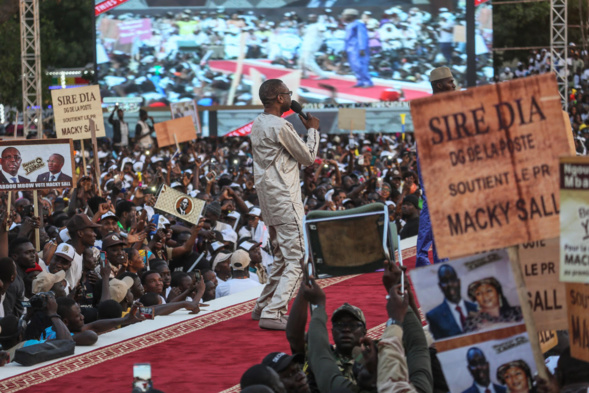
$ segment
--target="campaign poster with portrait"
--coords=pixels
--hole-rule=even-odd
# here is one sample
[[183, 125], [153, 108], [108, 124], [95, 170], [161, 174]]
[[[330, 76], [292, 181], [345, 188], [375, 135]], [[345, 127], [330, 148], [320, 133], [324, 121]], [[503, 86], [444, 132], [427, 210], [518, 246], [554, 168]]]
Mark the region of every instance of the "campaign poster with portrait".
[[[415, 292], [436, 341], [447, 340], [519, 325], [525, 330], [524, 320], [518, 295], [517, 285], [514, 278], [507, 250], [497, 250], [416, 269], [410, 272]], [[449, 342], [445, 347], [454, 347], [463, 345], [464, 340], [453, 340], [451, 346]]]
[[535, 391], [532, 384], [533, 377], [536, 372], [536, 366], [529, 338], [527, 332], [500, 339], [490, 340], [439, 353], [437, 355], [439, 359], [451, 393], [480, 393], [479, 386], [492, 392], [504, 393], [509, 392], [518, 392], [522, 393]]
[[560, 281], [574, 283], [589, 283], [589, 157], [574, 157], [560, 157]]
[[201, 134], [200, 120], [196, 104], [194, 100], [188, 100], [190, 101], [185, 101], [170, 103], [170, 108], [172, 116], [172, 119], [176, 119], [188, 116], [192, 118], [197, 134]]
[[23, 190], [32, 190], [62, 188], [72, 188], [74, 184], [74, 174], [73, 145], [71, 139], [53, 139], [45, 140], [0, 141], [0, 190], [4, 191]]
[[163, 185], [160, 190], [154, 208], [173, 215], [192, 224], [197, 224], [204, 208], [206, 202], [200, 199], [191, 197], [177, 190], [166, 185]]

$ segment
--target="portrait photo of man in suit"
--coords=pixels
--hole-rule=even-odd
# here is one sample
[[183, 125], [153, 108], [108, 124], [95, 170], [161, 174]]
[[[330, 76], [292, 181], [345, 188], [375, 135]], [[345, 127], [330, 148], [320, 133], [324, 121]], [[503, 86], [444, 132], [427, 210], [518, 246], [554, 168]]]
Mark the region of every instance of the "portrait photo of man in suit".
[[506, 388], [491, 382], [490, 377], [490, 370], [489, 363], [481, 349], [472, 346], [467, 352], [466, 358], [468, 363], [467, 367], [474, 380], [473, 385], [464, 391], [463, 393], [506, 393]]
[[180, 213], [181, 215], [185, 215], [189, 214], [192, 209], [191, 203], [190, 202], [187, 198], [183, 198], [179, 203], [176, 208], [179, 214]]
[[465, 326], [468, 314], [477, 312], [477, 308], [476, 304], [462, 299], [461, 294], [461, 283], [453, 267], [448, 264], [443, 264], [438, 270], [438, 284], [440, 289], [444, 295], [444, 301], [439, 305], [426, 313], [426, 317], [430, 325], [430, 329], [436, 340], [459, 335], [465, 332]]
[[71, 182], [72, 178], [61, 171], [63, 167], [65, 162], [65, 158], [59, 154], [52, 154], [49, 158], [47, 162], [49, 171], [41, 174], [38, 176], [36, 182], [53, 182], [57, 181], [66, 182]]
[[2, 152], [0, 158], [0, 164], [2, 168], [0, 172], [0, 183], [27, 183], [31, 181], [23, 176], [17, 175], [19, 170], [22, 162], [22, 157], [19, 150], [13, 147], [6, 147]]

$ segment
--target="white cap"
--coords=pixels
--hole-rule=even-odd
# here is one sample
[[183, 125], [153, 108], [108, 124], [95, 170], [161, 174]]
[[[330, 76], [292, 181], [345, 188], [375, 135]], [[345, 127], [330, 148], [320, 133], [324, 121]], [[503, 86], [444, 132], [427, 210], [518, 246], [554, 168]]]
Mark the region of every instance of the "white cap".
[[111, 211], [107, 211], [106, 213], [101, 216], [101, 221], [107, 218], [112, 217], [116, 220], [118, 221], [118, 217]]
[[220, 263], [229, 260], [231, 257], [231, 253], [226, 253], [220, 252], [215, 258], [212, 265], [211, 269], [214, 271], [218, 263]]
[[236, 243], [237, 241], [237, 234], [234, 230], [230, 228], [226, 228], [221, 231], [221, 234], [223, 238], [223, 241], [228, 241], [232, 243]]
[[241, 214], [235, 211], [230, 212], [227, 216], [233, 218], [237, 220], [239, 220], [241, 216]]
[[225, 246], [222, 242], [218, 241], [216, 241], [211, 244], [211, 247], [213, 251], [214, 252], [221, 248]]
[[251, 208], [248, 214], [248, 215], [253, 216], [258, 216], [258, 218], [261, 214], [261, 209], [258, 207], [255, 207]]
[[177, 187], [181, 187], [184, 185], [179, 182], [173, 182], [170, 187], [173, 188]]
[[75, 251], [73, 246], [67, 243], [60, 243], [57, 247], [55, 252], [54, 255], [58, 255], [62, 257], [71, 262], [74, 259], [75, 255]]
[[140, 162], [135, 162], [133, 165], [133, 170], [136, 172], [141, 172], [143, 168], [143, 162], [138, 161]]
[[241, 248], [247, 251], [249, 251], [259, 243], [255, 243], [248, 241], [243, 241], [239, 246], [239, 248]]
[[69, 235], [69, 232], [67, 228], [63, 228], [59, 233], [60, 239], [61, 237], [62, 242], [66, 242], [72, 239], [71, 238]]

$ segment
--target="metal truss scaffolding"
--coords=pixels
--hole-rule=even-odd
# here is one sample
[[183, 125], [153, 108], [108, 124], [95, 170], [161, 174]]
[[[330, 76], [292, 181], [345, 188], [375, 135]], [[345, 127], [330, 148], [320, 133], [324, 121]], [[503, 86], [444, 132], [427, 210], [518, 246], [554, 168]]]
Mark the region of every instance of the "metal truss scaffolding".
[[568, 86], [567, 79], [568, 75], [567, 48], [567, 0], [550, 0], [551, 4], [551, 17], [550, 21], [551, 29], [550, 45], [551, 59], [551, 70], [556, 73], [558, 86], [564, 110], [568, 110]]
[[21, 52], [23, 111], [24, 133], [25, 137], [31, 130], [37, 130], [37, 137], [42, 137], [42, 94], [41, 75], [40, 42], [39, 11], [38, 0], [20, 0], [20, 12]]

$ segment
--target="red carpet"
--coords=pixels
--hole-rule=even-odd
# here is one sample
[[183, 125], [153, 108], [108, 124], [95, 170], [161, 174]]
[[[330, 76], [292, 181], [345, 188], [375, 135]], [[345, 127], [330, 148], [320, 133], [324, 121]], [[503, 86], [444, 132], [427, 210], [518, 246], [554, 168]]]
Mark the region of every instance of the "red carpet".
[[[386, 85], [375, 83], [374, 87], [366, 89], [356, 88], [351, 88], [357, 81], [334, 76], [329, 79], [319, 81], [311, 79], [305, 79], [301, 80], [301, 86], [310, 90], [316, 93], [329, 95], [328, 91], [319, 87], [320, 83], [332, 85], [337, 89], [339, 95], [345, 98], [353, 100], [357, 102], [365, 102], [378, 101], [382, 91], [391, 88], [391, 84]], [[259, 61], [249, 61], [245, 60], [243, 67], [243, 74], [248, 76], [250, 72], [250, 68], [255, 68], [263, 74], [269, 79], [280, 78], [294, 70], [276, 67], [271, 65], [265, 66]], [[211, 60], [209, 63], [211, 70], [227, 73], [235, 73], [238, 62], [230, 60]], [[404, 88], [405, 100], [409, 101], [413, 99], [429, 96], [430, 94], [418, 89], [410, 89]]]
[[[119, 392], [130, 391], [132, 382], [132, 368], [134, 363], [151, 362], [154, 386], [168, 393], [183, 391], [217, 392], [232, 388], [237, 385], [243, 372], [252, 365], [260, 362], [265, 355], [274, 351], [290, 352], [284, 332], [275, 332], [258, 329], [257, 322], [251, 320], [250, 315], [255, 301], [250, 301], [205, 315], [132, 339], [65, 360], [0, 382], [0, 392], [11, 392], [25, 389], [29, 392], [57, 393], [89, 391], [96, 392]], [[345, 302], [351, 303], [361, 308], [366, 315], [368, 328], [374, 336], [379, 336], [387, 319], [385, 307], [385, 291], [381, 283], [381, 272], [356, 276], [320, 280], [326, 288], [328, 314]], [[413, 268], [415, 261], [415, 248], [404, 251], [405, 265]]]

